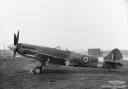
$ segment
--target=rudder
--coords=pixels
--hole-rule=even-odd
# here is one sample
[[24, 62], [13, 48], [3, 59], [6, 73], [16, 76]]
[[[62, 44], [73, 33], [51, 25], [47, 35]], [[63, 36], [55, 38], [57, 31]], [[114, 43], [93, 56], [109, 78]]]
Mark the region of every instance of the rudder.
[[112, 50], [108, 55], [104, 57], [104, 60], [111, 61], [118, 61], [122, 59], [123, 58], [122, 54], [119, 49], [116, 48]]

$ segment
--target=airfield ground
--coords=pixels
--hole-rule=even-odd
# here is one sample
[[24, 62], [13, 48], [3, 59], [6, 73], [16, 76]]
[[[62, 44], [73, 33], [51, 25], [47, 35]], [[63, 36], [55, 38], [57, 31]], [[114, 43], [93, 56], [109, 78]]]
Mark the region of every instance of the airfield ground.
[[110, 86], [109, 81], [113, 81], [117, 80], [124, 81], [126, 86], [119, 89], [128, 89], [128, 83], [127, 85], [128, 79], [128, 63], [127, 61], [123, 61], [124, 64], [125, 62], [125, 67], [126, 68], [117, 70], [110, 72], [106, 71], [108, 70], [102, 69], [90, 68], [72, 67], [61, 66], [56, 67], [52, 66], [53, 67], [44, 68], [44, 70], [43, 74], [39, 74], [35, 75], [30, 72], [29, 70], [35, 66], [37, 64], [27, 60], [29, 59], [18, 57], [20, 58], [16, 58], [15, 60], [11, 58], [6, 58], [6, 66], [4, 70], [3, 65], [3, 58], [0, 58], [0, 89], [113, 89], [106, 86]]

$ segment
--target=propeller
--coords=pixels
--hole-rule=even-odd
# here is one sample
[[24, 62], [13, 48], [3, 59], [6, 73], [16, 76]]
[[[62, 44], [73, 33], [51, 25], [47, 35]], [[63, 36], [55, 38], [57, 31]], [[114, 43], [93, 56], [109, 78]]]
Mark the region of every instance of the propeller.
[[18, 47], [19, 35], [19, 29], [17, 34], [14, 33], [14, 43], [10, 45], [8, 45], [8, 48], [12, 50], [13, 52], [13, 57], [15, 60], [16, 52], [18, 51]]
[[14, 47], [15, 47], [13, 51], [13, 56], [15, 60], [16, 53], [18, 49], [18, 45], [19, 37], [19, 29], [17, 35], [14, 33]]

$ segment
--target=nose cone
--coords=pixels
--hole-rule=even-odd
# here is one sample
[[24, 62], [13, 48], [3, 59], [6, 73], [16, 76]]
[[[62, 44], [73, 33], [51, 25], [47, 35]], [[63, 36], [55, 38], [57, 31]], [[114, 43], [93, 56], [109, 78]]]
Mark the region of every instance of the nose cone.
[[15, 47], [12, 43], [11, 45], [8, 45], [8, 48], [13, 51], [16, 49], [16, 45]]

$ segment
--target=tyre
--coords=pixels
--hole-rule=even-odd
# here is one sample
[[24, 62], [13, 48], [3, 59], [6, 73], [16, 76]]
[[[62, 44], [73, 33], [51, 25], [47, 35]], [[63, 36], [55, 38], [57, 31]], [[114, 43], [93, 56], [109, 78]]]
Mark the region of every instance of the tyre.
[[40, 67], [35, 67], [33, 71], [34, 74], [41, 74], [42, 70], [42, 68]]

